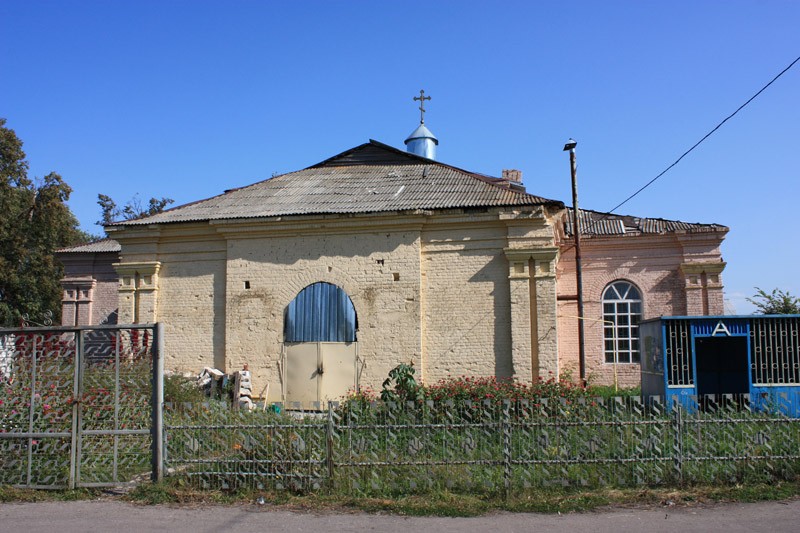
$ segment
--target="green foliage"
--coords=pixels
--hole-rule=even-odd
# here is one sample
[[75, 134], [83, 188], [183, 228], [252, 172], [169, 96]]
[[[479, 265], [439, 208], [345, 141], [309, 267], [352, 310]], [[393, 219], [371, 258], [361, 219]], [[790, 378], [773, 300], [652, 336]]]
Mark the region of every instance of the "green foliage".
[[424, 400], [425, 396], [424, 388], [419, 385], [414, 377], [415, 371], [412, 362], [408, 364], [402, 363], [390, 371], [388, 377], [382, 384], [381, 399], [386, 402], [398, 402], [413, 401], [418, 402]]
[[336, 411], [341, 420], [346, 423], [350, 420], [353, 413], [370, 413], [373, 409], [379, 397], [377, 393], [371, 388], [367, 386], [362, 386], [357, 389], [353, 389], [349, 391], [336, 408]]
[[153, 197], [149, 199], [147, 206], [143, 206], [141, 201], [137, 194], [122, 207], [118, 207], [116, 203], [110, 196], [103, 194], [98, 194], [98, 204], [101, 209], [101, 219], [96, 223], [100, 225], [107, 225], [118, 220], [131, 220], [154, 215], [163, 211], [166, 207], [175, 201], [167, 197], [158, 198]]
[[201, 403], [209, 400], [204, 393], [196, 384], [195, 380], [178, 375], [169, 375], [164, 377], [164, 401], [178, 404], [187, 403]]
[[61, 297], [60, 279], [63, 275], [63, 268], [53, 255], [57, 249], [85, 242], [88, 236], [78, 229], [78, 222], [66, 204], [72, 190], [57, 173], [50, 173], [40, 180], [32, 180], [27, 176], [28, 166], [22, 146], [14, 131], [5, 127], [6, 120], [0, 118], [0, 215], [0, 326], [17, 326], [25, 314], [36, 320], [49, 312], [56, 317], [60, 317]]
[[128, 498], [137, 502], [149, 505], [155, 505], [171, 503], [175, 503], [180, 499], [176, 497], [174, 490], [162, 483], [146, 483], [137, 486], [128, 494]]
[[[479, 516], [500, 511], [550, 513], [584, 512], [608, 506], [630, 507], [639, 505], [662, 506], [668, 501], [679, 507], [715, 502], [786, 500], [800, 495], [800, 481], [783, 483], [729, 486], [725, 485], [667, 486], [656, 488], [568, 488], [520, 489], [507, 496], [481, 496], [440, 491], [422, 495], [402, 495], [392, 498], [354, 497], [338, 493], [296, 495], [285, 492], [257, 491], [224, 491], [203, 490], [159, 484], [142, 484], [126, 495], [124, 499], [145, 504], [173, 503], [180, 504], [220, 504], [251, 503], [261, 497], [268, 509], [295, 511], [302, 509], [308, 511], [349, 513], [356, 509], [369, 513], [408, 516], [455, 516], [462, 517]], [[36, 501], [46, 498], [38, 491], [35, 500], [23, 491], [16, 490], [19, 496], [0, 501]]]
[[641, 397], [641, 387], [623, 388], [615, 388], [614, 386], [606, 385], [589, 385], [587, 389], [588, 394], [593, 397], [598, 397], [608, 399], [619, 397]]
[[88, 489], [82, 488], [71, 490], [40, 490], [14, 487], [5, 485], [0, 485], [0, 503], [15, 502], [23, 502], [27, 503], [49, 501], [77, 501], [82, 500], [97, 499], [101, 494], [100, 490], [96, 489]]
[[800, 314], [800, 298], [793, 296], [787, 291], [783, 291], [776, 288], [770, 294], [762, 289], [755, 287], [757, 293], [751, 298], [746, 300], [755, 305], [759, 314]]
[[[589, 398], [595, 395], [591, 390], [584, 389], [568, 379], [542, 378], [531, 384], [520, 383], [509, 379], [499, 379], [495, 377], [483, 377], [463, 376], [443, 379], [431, 385], [419, 385], [414, 378], [415, 371], [412, 364], [401, 364], [390, 371], [389, 376], [383, 383], [380, 399], [386, 402], [403, 402], [412, 401], [418, 403], [423, 401], [450, 402], [457, 406], [462, 406], [468, 402], [473, 404], [486, 403], [496, 406], [507, 400], [513, 402], [525, 399], [535, 403], [544, 398], [564, 401], [568, 404], [574, 403], [580, 398]], [[368, 407], [375, 399], [373, 391], [363, 390], [356, 393], [352, 393], [343, 399], [343, 404], [354, 407]]]
[[[505, 400], [515, 402], [521, 400], [529, 400], [535, 402], [543, 398], [558, 399], [571, 403], [581, 398], [588, 398], [601, 394], [593, 394], [598, 389], [585, 389], [573, 382], [567, 373], [559, 379], [552, 377], [545, 379], [540, 377], [535, 383], [528, 384], [492, 376], [486, 377], [462, 376], [443, 379], [431, 385], [420, 385], [415, 378], [415, 369], [412, 363], [401, 363], [391, 370], [382, 385], [383, 389], [380, 393], [380, 399], [385, 402], [415, 402], [430, 401], [439, 402], [450, 401], [457, 405], [462, 405], [466, 402], [488, 402], [497, 406]], [[343, 400], [343, 404], [365, 407], [376, 400], [374, 392], [369, 389], [363, 389], [349, 394]], [[626, 394], [614, 394], [614, 396], [627, 395], [635, 395], [633, 390]]]
[[[199, 504], [231, 505], [252, 503], [260, 498], [266, 510], [307, 511], [350, 513], [357, 509], [367, 513], [409, 516], [479, 516], [500, 511], [549, 513], [584, 512], [603, 507], [660, 506], [669, 501], [680, 507], [717, 502], [737, 502], [780, 501], [795, 498], [800, 494], [800, 482], [796, 481], [746, 485], [712, 485], [664, 486], [656, 488], [566, 488], [520, 489], [507, 496], [480, 496], [442, 491], [421, 495], [403, 495], [393, 498], [354, 497], [349, 495], [336, 493], [296, 495], [285, 491], [241, 490], [218, 491], [194, 489], [169, 480], [162, 483], [142, 483], [124, 495], [122, 499], [142, 504], [173, 504], [195, 506]], [[67, 501], [98, 498], [102, 493], [97, 489], [86, 489], [51, 491], [15, 488], [0, 485], [0, 503], [13, 502]]]

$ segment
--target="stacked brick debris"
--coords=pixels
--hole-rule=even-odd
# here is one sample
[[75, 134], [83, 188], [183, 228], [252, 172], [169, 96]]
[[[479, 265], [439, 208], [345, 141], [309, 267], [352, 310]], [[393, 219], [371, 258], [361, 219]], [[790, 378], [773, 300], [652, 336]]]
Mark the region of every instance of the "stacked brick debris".
[[249, 411], [253, 409], [251, 376], [248, 364], [244, 364], [241, 371], [236, 372], [234, 384], [234, 406], [240, 408], [247, 408]]

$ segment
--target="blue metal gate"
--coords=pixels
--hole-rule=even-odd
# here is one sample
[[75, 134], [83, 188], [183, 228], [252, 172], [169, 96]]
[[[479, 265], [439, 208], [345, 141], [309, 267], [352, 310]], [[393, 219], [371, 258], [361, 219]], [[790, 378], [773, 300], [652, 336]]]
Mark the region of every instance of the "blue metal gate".
[[664, 396], [669, 401], [673, 398], [688, 406], [689, 398], [712, 394], [748, 394], [752, 405], [757, 408], [776, 408], [795, 416], [800, 413], [800, 315], [765, 315], [761, 316], [723, 316], [663, 317], [639, 323], [644, 346], [642, 361], [642, 392], [645, 397]]

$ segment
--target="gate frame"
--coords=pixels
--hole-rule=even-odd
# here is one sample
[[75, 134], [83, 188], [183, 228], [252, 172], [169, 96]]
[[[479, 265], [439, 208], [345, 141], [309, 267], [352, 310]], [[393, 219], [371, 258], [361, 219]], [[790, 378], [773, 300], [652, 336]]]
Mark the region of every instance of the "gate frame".
[[[28, 415], [26, 432], [0, 433], [0, 439], [28, 439], [27, 477], [26, 483], [17, 487], [43, 489], [80, 488], [117, 486], [132, 483], [127, 481], [91, 482], [80, 482], [80, 463], [84, 454], [82, 448], [82, 436], [87, 435], [150, 435], [151, 477], [152, 481], [161, 481], [163, 477], [163, 455], [164, 443], [163, 420], [164, 389], [163, 385], [164, 365], [164, 329], [162, 323], [148, 323], [144, 324], [129, 324], [57, 327], [0, 328], [0, 335], [49, 334], [74, 334], [75, 348], [72, 361], [73, 371], [71, 427], [70, 432], [34, 432], [32, 426], [32, 414]], [[90, 430], [84, 429], [82, 421], [84, 410], [81, 400], [84, 391], [83, 372], [85, 356], [84, 331], [132, 331], [134, 330], [152, 330], [153, 339], [150, 350], [151, 356], [151, 391], [150, 406], [151, 414], [149, 428], [133, 429]], [[31, 473], [32, 439], [61, 438], [70, 438], [69, 469], [67, 485], [36, 485], [31, 483]], [[115, 372], [119, 374], [119, 345], [115, 349]], [[36, 374], [36, 345], [34, 340], [34, 347], [32, 375], [35, 380]], [[115, 450], [114, 464], [118, 461]], [[35, 388], [30, 394], [35, 395]]]

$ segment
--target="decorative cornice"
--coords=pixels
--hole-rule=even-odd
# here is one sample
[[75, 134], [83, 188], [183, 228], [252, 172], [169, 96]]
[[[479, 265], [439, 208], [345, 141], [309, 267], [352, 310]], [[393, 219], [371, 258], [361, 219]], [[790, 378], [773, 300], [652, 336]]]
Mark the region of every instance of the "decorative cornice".
[[509, 261], [525, 261], [531, 259], [538, 261], [553, 261], [558, 257], [559, 249], [558, 247], [545, 246], [540, 248], [529, 248], [525, 249], [509, 248], [504, 248], [504, 253]]
[[147, 262], [131, 262], [115, 263], [112, 265], [120, 275], [134, 275], [137, 273], [141, 275], [157, 275], [160, 269], [161, 262], [157, 261], [151, 261]]
[[[539, 279], [548, 278], [555, 278], [556, 274], [555, 262], [558, 256], [559, 248], [547, 246], [546, 247], [525, 249], [509, 248], [504, 248], [504, 252], [509, 263], [509, 279], [530, 279], [530, 277]], [[529, 271], [528, 262], [532, 260], [534, 262], [533, 269], [533, 277]]]
[[681, 264], [680, 267], [681, 272], [685, 275], [699, 275], [704, 273], [709, 274], [719, 274], [726, 268], [726, 262], [721, 262], [685, 263]]

